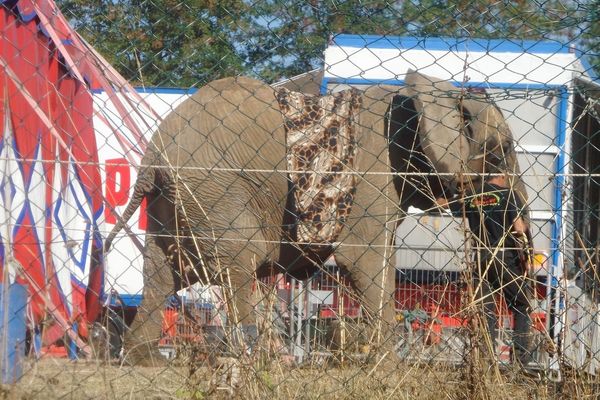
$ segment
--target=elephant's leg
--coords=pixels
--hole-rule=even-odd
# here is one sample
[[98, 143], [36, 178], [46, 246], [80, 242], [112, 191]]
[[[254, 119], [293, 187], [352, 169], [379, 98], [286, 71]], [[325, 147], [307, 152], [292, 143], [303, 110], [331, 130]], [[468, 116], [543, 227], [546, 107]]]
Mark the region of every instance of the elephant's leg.
[[385, 248], [376, 246], [366, 248], [359, 246], [349, 246], [344, 248], [343, 243], [340, 250], [336, 254], [336, 261], [349, 272], [352, 285], [356, 292], [363, 308], [363, 313], [369, 322], [369, 326], [374, 330], [370, 333], [371, 343], [378, 347], [389, 348], [395, 344], [395, 338], [393, 334], [395, 323], [395, 269], [391, 263], [392, 254], [387, 254]]
[[220, 248], [222, 256], [219, 263], [221, 270], [219, 279], [227, 297], [230, 343], [234, 347], [233, 351], [238, 352], [242, 349], [252, 348], [256, 342], [258, 337], [256, 308], [258, 299], [254, 291], [256, 276], [256, 270], [268, 257], [269, 250], [264, 235], [261, 230], [256, 228], [259, 224], [253, 214], [248, 211], [244, 211], [238, 215], [235, 221], [223, 238]]
[[228, 328], [230, 350], [235, 354], [239, 354], [244, 351], [253, 349], [258, 338], [257, 319], [255, 313], [256, 302], [252, 292], [254, 279], [245, 268], [237, 265], [230, 265], [229, 269], [230, 273], [230, 278], [229, 285], [225, 286], [229, 297], [228, 306], [229, 310], [228, 317], [229, 319]]
[[138, 308], [136, 316], [125, 339], [124, 353], [125, 363], [133, 365], [138, 364], [161, 365], [167, 360], [158, 352], [158, 343], [161, 334], [164, 304], [167, 298], [174, 293], [174, 282], [173, 271], [160, 244], [156, 235], [147, 234], [144, 255], [144, 269], [143, 274], [144, 278], [143, 299], [141, 304]]

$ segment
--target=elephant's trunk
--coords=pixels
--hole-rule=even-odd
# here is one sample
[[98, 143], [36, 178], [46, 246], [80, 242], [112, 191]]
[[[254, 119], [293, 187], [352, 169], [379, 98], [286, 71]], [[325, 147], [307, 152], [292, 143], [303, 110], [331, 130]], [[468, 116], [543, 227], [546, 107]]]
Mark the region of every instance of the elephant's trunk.
[[133, 195], [124, 212], [118, 219], [117, 223], [106, 238], [104, 248], [107, 253], [110, 249], [112, 242], [116, 236], [125, 226], [131, 217], [140, 206], [145, 196], [153, 191], [155, 187], [155, 169], [151, 167], [143, 167], [138, 176], [134, 188]]

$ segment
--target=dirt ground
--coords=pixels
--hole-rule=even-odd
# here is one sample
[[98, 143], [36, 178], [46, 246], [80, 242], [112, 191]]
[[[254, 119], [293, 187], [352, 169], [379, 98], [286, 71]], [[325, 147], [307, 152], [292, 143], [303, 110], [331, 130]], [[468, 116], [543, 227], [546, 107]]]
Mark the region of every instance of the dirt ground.
[[465, 399], [469, 398], [520, 399], [570, 398], [563, 393], [560, 397], [552, 396], [545, 383], [512, 375], [487, 376], [475, 380], [475, 386], [469, 385], [464, 366], [394, 364], [385, 360], [369, 363], [344, 366], [307, 365], [299, 367], [286, 367], [280, 363], [265, 363], [249, 362], [245, 364], [231, 361], [210, 367], [205, 362], [194, 369], [187, 365], [156, 367], [130, 367], [86, 361], [72, 361], [65, 359], [47, 358], [36, 362], [28, 361], [23, 378], [15, 386], [4, 386], [1, 398], [10, 399], [204, 399], [212, 398], [219, 399], [233, 398], [248, 399]]
[[145, 399], [180, 398], [177, 393], [184, 387], [185, 375], [182, 369], [169, 366], [164, 368], [123, 367], [92, 361], [74, 361], [63, 358], [45, 358], [36, 362], [28, 361], [22, 379], [15, 385], [4, 385], [4, 398], [9, 399]]

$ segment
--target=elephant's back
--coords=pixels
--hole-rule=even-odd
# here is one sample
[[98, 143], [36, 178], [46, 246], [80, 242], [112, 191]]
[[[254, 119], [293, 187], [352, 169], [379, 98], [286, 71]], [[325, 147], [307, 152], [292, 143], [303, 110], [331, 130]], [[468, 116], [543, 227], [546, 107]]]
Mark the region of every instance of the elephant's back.
[[[168, 154], [170, 159], [176, 156], [181, 156], [182, 150], [187, 152], [191, 158], [195, 159], [197, 164], [203, 164], [207, 167], [219, 166], [248, 168], [257, 167], [261, 164], [260, 158], [245, 159], [249, 153], [258, 153], [285, 154], [285, 135], [282, 118], [272, 88], [262, 82], [245, 77], [219, 79], [208, 84], [174, 110], [160, 127], [161, 136], [169, 139], [157, 144], [163, 154]], [[242, 159], [251, 165], [238, 165]], [[261, 162], [270, 164], [275, 160], [270, 159]]]
[[[174, 172], [177, 189], [195, 223], [209, 224], [216, 229], [229, 230], [233, 227], [236, 232], [244, 232], [249, 227], [268, 226], [277, 228], [262, 229], [267, 240], [278, 240], [287, 193], [287, 181], [285, 161], [285, 133], [282, 119], [272, 87], [251, 78], [238, 77], [222, 79], [208, 84], [179, 106], [166, 118], [153, 138], [152, 146], [162, 159], [161, 165]], [[210, 215], [210, 221], [205, 221], [206, 214]], [[250, 231], [248, 237], [254, 236]]]

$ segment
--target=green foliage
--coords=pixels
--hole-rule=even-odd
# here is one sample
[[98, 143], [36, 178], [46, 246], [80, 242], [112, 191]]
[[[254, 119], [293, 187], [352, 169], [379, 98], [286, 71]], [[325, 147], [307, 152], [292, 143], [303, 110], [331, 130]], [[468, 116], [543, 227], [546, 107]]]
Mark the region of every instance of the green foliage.
[[597, 75], [600, 76], [600, 0], [595, 0], [587, 4], [585, 11], [586, 20], [584, 28], [582, 31], [582, 41], [585, 47], [585, 52], [591, 59], [593, 68], [594, 68]]
[[404, 17], [411, 22], [414, 32], [420, 36], [438, 36], [491, 38], [536, 39], [547, 38], [551, 35], [559, 34], [564, 29], [569, 29], [568, 25], [564, 27], [564, 19], [573, 10], [568, 8], [559, 1], [501, 1], [495, 2], [476, 0], [446, 1], [431, 0], [426, 1], [406, 2], [403, 11]]
[[257, 39], [250, 48], [249, 62], [260, 76], [268, 80], [293, 76], [321, 66], [323, 53], [330, 35], [343, 32], [359, 34], [384, 34], [392, 32], [398, 18], [398, 8], [386, 1], [348, 1], [344, 2], [311, 0], [305, 1], [259, 0], [254, 7], [255, 18], [254, 35]]
[[186, 87], [199, 85], [224, 75], [233, 75], [243, 71], [244, 60], [236, 48], [243, 26], [238, 24], [244, 21], [242, 17], [247, 11], [247, 5], [237, 0], [215, 1], [139, 0], [64, 0], [57, 2], [63, 12], [79, 32], [95, 47], [129, 80], [140, 85], [182, 86]]
[[566, 44], [582, 40], [591, 54], [598, 54], [600, 0], [569, 2], [554, 0], [539, 1], [425, 0], [396, 1], [372, 0], [219, 0], [58, 0], [58, 4], [80, 33], [100, 51], [128, 79], [136, 84], [185, 87], [201, 85], [215, 78], [243, 73], [271, 81], [300, 74], [322, 66], [323, 52], [331, 35], [338, 33], [495, 38], [556, 40]]

